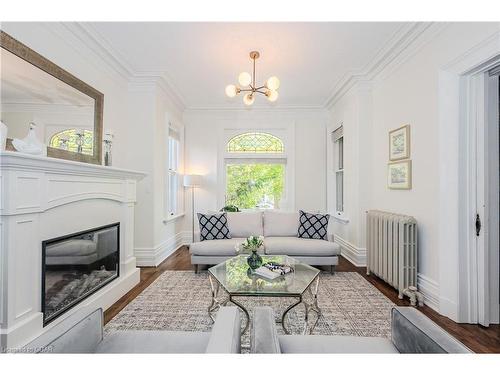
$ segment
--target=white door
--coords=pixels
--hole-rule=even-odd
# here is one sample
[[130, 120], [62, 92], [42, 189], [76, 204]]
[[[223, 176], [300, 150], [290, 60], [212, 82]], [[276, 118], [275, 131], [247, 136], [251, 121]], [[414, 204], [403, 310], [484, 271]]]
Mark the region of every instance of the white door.
[[[476, 195], [475, 240], [477, 269], [477, 318], [479, 325], [488, 326], [492, 323], [498, 323], [499, 319], [499, 82], [498, 75], [491, 75], [486, 72], [482, 78], [484, 91], [477, 93], [479, 102], [484, 103], [484, 107], [480, 107], [476, 114], [476, 171]], [[484, 98], [480, 97], [484, 92]]]
[[500, 320], [500, 168], [499, 164], [500, 160], [500, 155], [499, 151], [500, 145], [500, 84], [499, 80], [500, 66], [498, 66], [494, 74], [489, 77], [488, 82], [488, 106], [489, 112], [487, 138], [488, 159], [487, 186], [488, 186], [487, 209], [485, 213], [488, 218], [488, 236], [489, 270], [488, 274], [489, 278], [489, 313], [489, 324], [498, 324]]

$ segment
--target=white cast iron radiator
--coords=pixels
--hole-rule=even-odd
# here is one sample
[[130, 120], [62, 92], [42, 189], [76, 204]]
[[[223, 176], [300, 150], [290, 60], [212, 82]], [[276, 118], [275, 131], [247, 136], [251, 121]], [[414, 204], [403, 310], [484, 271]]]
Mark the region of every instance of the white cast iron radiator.
[[417, 224], [414, 217], [375, 210], [371, 210], [367, 212], [367, 274], [373, 273], [398, 290], [398, 297], [402, 299], [404, 290], [410, 286], [417, 286]]

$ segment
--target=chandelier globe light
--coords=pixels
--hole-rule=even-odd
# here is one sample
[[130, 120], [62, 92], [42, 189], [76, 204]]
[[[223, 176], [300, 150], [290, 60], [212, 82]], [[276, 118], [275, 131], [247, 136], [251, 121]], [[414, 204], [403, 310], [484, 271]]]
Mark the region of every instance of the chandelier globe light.
[[228, 97], [235, 97], [237, 94], [238, 93], [237, 88], [235, 85], [229, 85], [227, 86], [226, 87], [225, 92]]
[[244, 104], [248, 105], [249, 106], [253, 104], [255, 100], [255, 95], [254, 97], [253, 93], [246, 93], [243, 98]]
[[245, 86], [249, 86], [252, 82], [252, 76], [247, 72], [243, 72], [239, 74], [238, 79], [239, 84], [244, 87]]
[[266, 82], [266, 87], [270, 90], [275, 91], [279, 89], [280, 83], [279, 79], [275, 76], [271, 76]]
[[266, 93], [266, 95], [269, 101], [271, 102], [275, 102], [278, 98], [278, 91], [270, 90], [269, 89]]
[[244, 105], [251, 106], [254, 102], [257, 93], [265, 95], [270, 102], [275, 102], [278, 98], [278, 90], [280, 86], [280, 80], [275, 76], [268, 78], [264, 85], [258, 86], [256, 84], [255, 64], [260, 55], [261, 54], [257, 51], [250, 52], [250, 57], [253, 62], [253, 73], [251, 74], [247, 72], [241, 72], [238, 77], [239, 86], [231, 84], [225, 87], [225, 92], [228, 97], [232, 98], [240, 93], [244, 93], [243, 98]]

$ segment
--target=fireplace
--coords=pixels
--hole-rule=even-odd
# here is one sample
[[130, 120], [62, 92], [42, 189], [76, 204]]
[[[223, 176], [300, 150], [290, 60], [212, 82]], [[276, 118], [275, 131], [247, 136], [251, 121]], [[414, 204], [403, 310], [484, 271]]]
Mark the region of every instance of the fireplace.
[[42, 309], [44, 326], [113, 280], [119, 277], [120, 251], [119, 247], [120, 231], [120, 223], [112, 224], [48, 240], [42, 242]]

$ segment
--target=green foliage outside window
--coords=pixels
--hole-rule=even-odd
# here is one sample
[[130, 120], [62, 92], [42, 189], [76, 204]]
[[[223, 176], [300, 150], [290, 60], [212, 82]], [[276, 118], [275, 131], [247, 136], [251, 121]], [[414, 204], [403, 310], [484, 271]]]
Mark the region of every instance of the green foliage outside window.
[[[77, 152], [78, 148], [77, 140], [76, 129], [68, 129], [55, 134], [51, 138], [49, 143], [49, 147], [63, 149], [73, 152]], [[84, 133], [82, 147], [82, 154], [93, 155], [93, 131], [89, 130], [84, 130]], [[64, 148], [63, 143], [64, 145], [63, 139], [67, 139], [67, 148]]]
[[226, 166], [226, 205], [235, 205], [241, 209], [264, 208], [279, 208], [279, 203], [282, 197], [284, 186], [285, 165], [281, 164], [230, 164]]

